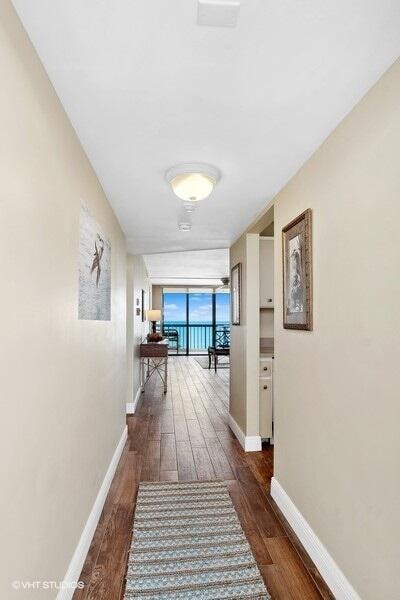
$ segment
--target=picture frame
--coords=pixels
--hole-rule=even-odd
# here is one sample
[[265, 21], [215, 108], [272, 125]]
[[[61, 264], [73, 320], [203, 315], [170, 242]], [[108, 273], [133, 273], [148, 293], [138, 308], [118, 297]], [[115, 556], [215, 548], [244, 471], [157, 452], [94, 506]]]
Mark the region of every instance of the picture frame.
[[240, 325], [241, 313], [241, 263], [237, 263], [231, 270], [231, 323], [235, 326]]
[[145, 307], [146, 297], [146, 291], [142, 289], [141, 294], [141, 309], [142, 321], [143, 323], [146, 319], [146, 311]]
[[78, 293], [78, 320], [111, 321], [111, 316], [111, 243], [100, 227], [87, 205], [82, 203], [80, 208], [79, 229], [79, 270]]
[[311, 331], [313, 327], [312, 282], [312, 209], [307, 209], [282, 229], [282, 266], [283, 288], [283, 325], [284, 329], [304, 330]]

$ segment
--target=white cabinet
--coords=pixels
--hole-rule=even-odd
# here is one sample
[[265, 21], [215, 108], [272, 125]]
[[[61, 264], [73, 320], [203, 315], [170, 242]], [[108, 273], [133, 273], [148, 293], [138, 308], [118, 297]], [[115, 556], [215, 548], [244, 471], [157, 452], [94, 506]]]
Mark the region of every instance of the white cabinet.
[[274, 308], [274, 242], [273, 238], [260, 238], [260, 252], [259, 256], [260, 276], [260, 308]]
[[260, 362], [259, 393], [259, 412], [260, 434], [262, 439], [273, 438], [273, 432], [272, 424], [273, 418], [273, 361], [272, 357], [261, 357]]

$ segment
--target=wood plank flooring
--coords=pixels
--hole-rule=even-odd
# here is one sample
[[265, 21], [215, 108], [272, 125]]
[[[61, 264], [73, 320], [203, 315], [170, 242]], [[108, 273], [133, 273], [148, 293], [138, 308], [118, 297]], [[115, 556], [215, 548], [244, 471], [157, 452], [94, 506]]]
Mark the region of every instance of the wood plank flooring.
[[261, 452], [245, 453], [228, 427], [229, 383], [229, 369], [221, 369], [216, 373], [203, 369], [193, 357], [171, 357], [169, 363], [169, 382], [167, 395], [163, 395], [161, 384], [155, 379], [148, 382], [135, 415], [128, 417], [128, 439], [112, 484], [81, 575], [85, 588], [74, 593], [74, 600], [119, 600], [123, 597], [126, 562], [131, 539], [131, 529], [139, 481], [176, 480], [202, 480], [220, 478], [225, 480], [242, 525], [273, 600], [312, 600], [333, 598], [317, 570], [269, 494], [270, 482], [273, 471], [273, 448], [267, 444]]

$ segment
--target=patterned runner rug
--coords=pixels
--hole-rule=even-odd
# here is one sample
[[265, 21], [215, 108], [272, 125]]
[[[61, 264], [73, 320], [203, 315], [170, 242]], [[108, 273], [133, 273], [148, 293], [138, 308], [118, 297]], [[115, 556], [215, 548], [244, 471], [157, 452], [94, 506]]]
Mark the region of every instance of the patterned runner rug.
[[128, 563], [125, 599], [159, 600], [269, 600], [270, 598], [235, 511], [225, 483], [221, 481], [191, 482], [144, 482], [140, 484], [134, 521], [133, 538]]

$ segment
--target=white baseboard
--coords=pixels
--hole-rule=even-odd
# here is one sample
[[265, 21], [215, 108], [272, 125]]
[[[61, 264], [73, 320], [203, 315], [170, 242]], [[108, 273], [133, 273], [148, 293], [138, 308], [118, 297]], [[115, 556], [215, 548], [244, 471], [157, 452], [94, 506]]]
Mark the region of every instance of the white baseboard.
[[74, 582], [78, 582], [91, 542], [99, 520], [107, 495], [127, 438], [127, 427], [125, 426], [98, 493], [74, 553], [63, 582], [63, 586], [60, 590], [57, 596], [57, 600], [71, 600], [75, 590], [70, 587], [65, 587]]
[[140, 397], [141, 393], [141, 388], [139, 387], [135, 396], [135, 398], [133, 402], [127, 402], [126, 405], [126, 413], [129, 414], [134, 414], [136, 410]]
[[259, 436], [246, 436], [244, 450], [247, 451], [260, 451], [262, 450], [262, 446], [261, 437]]
[[261, 436], [246, 436], [232, 416], [233, 415], [229, 415], [229, 425], [231, 429], [237, 438], [241, 445], [245, 451], [259, 451], [262, 449]]
[[318, 537], [277, 480], [273, 477], [271, 483], [271, 495], [282, 512], [304, 547], [318, 569], [321, 575], [337, 600], [362, 600], [338, 566]]

